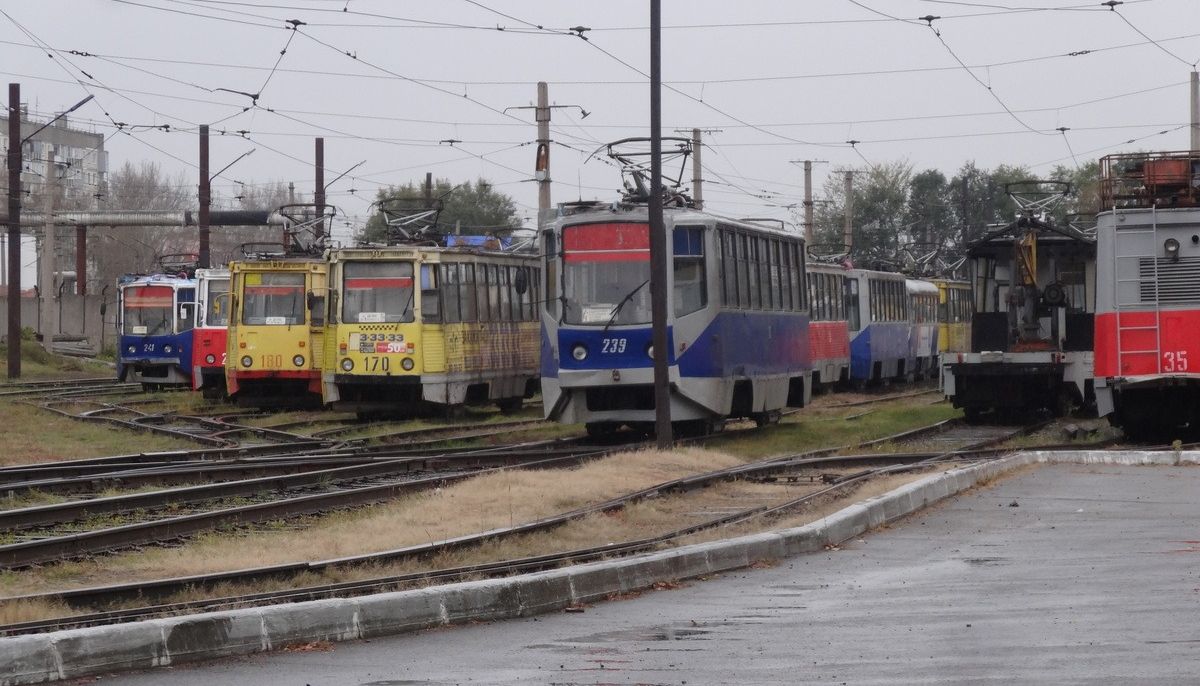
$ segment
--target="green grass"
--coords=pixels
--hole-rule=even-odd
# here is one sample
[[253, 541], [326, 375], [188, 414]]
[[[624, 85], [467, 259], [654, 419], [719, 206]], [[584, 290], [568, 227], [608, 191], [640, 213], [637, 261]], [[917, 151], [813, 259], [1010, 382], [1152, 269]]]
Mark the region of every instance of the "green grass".
[[[21, 340], [21, 377], [16, 381], [29, 380], [45, 380], [111, 376], [115, 379], [115, 369], [110, 366], [84, 359], [53, 354], [44, 349], [40, 343], [32, 340]], [[7, 345], [0, 345], [0, 357], [7, 358]]]
[[871, 407], [876, 411], [862, 416], [863, 408], [846, 408], [808, 411], [804, 410], [765, 430], [742, 433], [732, 432], [709, 443], [706, 447], [727, 452], [749, 460], [802, 452], [815, 449], [840, 446], [883, 437], [940, 421], [961, 416], [961, 412], [946, 403], [926, 404], [912, 404], [909, 398]]

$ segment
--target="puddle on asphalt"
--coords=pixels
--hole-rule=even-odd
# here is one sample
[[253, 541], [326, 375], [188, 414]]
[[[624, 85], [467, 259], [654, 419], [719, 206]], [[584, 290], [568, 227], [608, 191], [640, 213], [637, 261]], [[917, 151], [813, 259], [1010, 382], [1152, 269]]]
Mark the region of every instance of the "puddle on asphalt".
[[597, 633], [580, 637], [565, 639], [563, 643], [606, 643], [627, 641], [634, 642], [688, 640], [708, 640], [707, 636], [711, 631], [705, 628], [693, 626], [662, 626], [660, 627], [645, 627]]

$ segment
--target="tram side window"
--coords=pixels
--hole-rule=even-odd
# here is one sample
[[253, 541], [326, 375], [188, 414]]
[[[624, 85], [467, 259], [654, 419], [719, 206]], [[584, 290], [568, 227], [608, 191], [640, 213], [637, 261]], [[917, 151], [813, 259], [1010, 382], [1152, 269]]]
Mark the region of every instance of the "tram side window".
[[459, 265], [455, 264], [441, 264], [441, 289], [444, 319], [445, 323], [453, 323], [462, 321], [462, 314], [460, 304]]
[[437, 280], [436, 265], [422, 264], [420, 269], [421, 279], [421, 299], [422, 321], [429, 323], [441, 323], [440, 298]]
[[802, 309], [801, 304], [794, 297], [793, 283], [800, 278], [799, 269], [793, 271], [793, 263], [791, 259], [791, 245], [780, 241], [779, 246], [780, 276], [781, 280], [782, 306], [785, 310], [797, 311]]
[[500, 291], [502, 287], [499, 275], [499, 270], [497, 265], [487, 265], [489, 300], [489, 310], [492, 321], [502, 321], [505, 319], [501, 305]]
[[180, 333], [188, 331], [195, 327], [195, 319], [196, 305], [194, 301], [195, 295], [195, 290], [180, 290], [178, 293], [179, 303], [177, 315], [176, 332]]
[[546, 310], [549, 314], [557, 319], [559, 315], [559, 300], [555, 291], [559, 287], [558, 268], [558, 254], [557, 241], [554, 233], [547, 230], [544, 234], [543, 249], [543, 257], [545, 268], [545, 289], [543, 299]]
[[809, 278], [807, 285], [810, 295], [810, 299], [814, 304], [812, 315], [813, 320], [819, 319], [819, 313], [816, 304], [818, 300], [815, 294], [818, 292], [819, 285], [817, 279], [820, 277], [814, 275]]
[[847, 277], [845, 281], [846, 318], [848, 323], [848, 329], [851, 331], [857, 331], [861, 329], [859, 279]]
[[208, 286], [206, 297], [205, 317], [206, 325], [212, 327], [228, 326], [229, 321], [229, 311], [230, 297], [229, 293], [230, 283], [228, 279], [207, 281]]
[[462, 314], [462, 322], [473, 322], [477, 320], [477, 311], [475, 277], [475, 265], [471, 264], [459, 264]]
[[707, 297], [704, 240], [704, 227], [679, 226], [673, 229], [673, 250], [674, 254], [673, 277], [674, 315], [678, 317], [700, 310], [707, 305]]

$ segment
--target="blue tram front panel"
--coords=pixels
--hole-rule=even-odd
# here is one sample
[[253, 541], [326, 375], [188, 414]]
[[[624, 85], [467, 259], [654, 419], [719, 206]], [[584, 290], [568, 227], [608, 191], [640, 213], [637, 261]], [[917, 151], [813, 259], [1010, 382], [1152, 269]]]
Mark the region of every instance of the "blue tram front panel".
[[173, 276], [156, 275], [135, 278], [122, 283], [119, 289], [120, 316], [118, 322], [119, 340], [117, 373], [120, 380], [153, 385], [191, 385], [192, 330], [195, 310], [195, 281]]

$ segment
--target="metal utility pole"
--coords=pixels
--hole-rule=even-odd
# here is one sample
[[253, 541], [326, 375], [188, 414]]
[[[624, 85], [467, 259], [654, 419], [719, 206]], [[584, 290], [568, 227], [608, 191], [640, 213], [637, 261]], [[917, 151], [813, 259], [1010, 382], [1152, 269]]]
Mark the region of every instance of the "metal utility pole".
[[537, 106], [535, 110], [535, 119], [537, 126], [537, 153], [535, 175], [538, 185], [539, 229], [543, 223], [548, 221], [552, 207], [550, 165], [550, 131], [551, 109], [549, 105], [547, 82], [539, 81], [537, 85]]
[[850, 252], [853, 246], [852, 226], [853, 208], [853, 171], [847, 170], [845, 173], [844, 185], [845, 201], [845, 211], [843, 235], [843, 246], [846, 253]]
[[673, 445], [670, 400], [667, 323], [667, 237], [665, 232], [663, 212], [661, 115], [661, 0], [650, 0], [650, 81], [651, 175], [649, 218], [651, 271], [650, 280], [652, 315], [652, 332], [656, 437], [658, 449], [670, 449]]
[[433, 205], [433, 177], [432, 172], [426, 172], [425, 184], [423, 190], [424, 204], [425, 208], [431, 208]]
[[295, 204], [295, 187], [294, 182], [289, 182], [288, 187], [288, 204]]
[[20, 230], [22, 153], [20, 87], [19, 83], [9, 83], [9, 89], [7, 166], [8, 170], [8, 265], [7, 314], [7, 375], [11, 380], [21, 376], [21, 353], [20, 349], [21, 327], [21, 236]]
[[55, 200], [57, 173], [55, 166], [55, 146], [48, 146], [46, 171], [43, 188], [45, 196], [43, 212], [45, 221], [40, 249], [39, 300], [40, 315], [39, 321], [43, 347], [49, 352], [52, 348], [53, 337], [55, 333], [54, 300], [57, 294], [57, 288], [55, 276], [57, 269], [57, 233], [53, 215]]
[[210, 268], [210, 230], [209, 226], [211, 203], [211, 181], [209, 173], [209, 126], [201, 124], [199, 128], [199, 212], [198, 224], [199, 248], [199, 268]]
[[[326, 200], [324, 178], [324, 137], [316, 137], [315, 142], [315, 180], [314, 201], [318, 215], [323, 213]], [[324, 220], [318, 222], [314, 230], [315, 238], [318, 244], [324, 235]]]
[[697, 128], [693, 128], [692, 133], [692, 152], [693, 174], [693, 183], [692, 192], [694, 205], [697, 210], [703, 210], [702, 173], [701, 151], [702, 147], [701, 134], [701, 129]]
[[87, 245], [86, 240], [87, 230], [86, 226], [81, 225], [76, 228], [76, 242], [75, 261], [76, 283], [76, 291], [78, 295], [83, 296], [87, 295]]
[[1200, 73], [1193, 71], [1190, 77], [1190, 110], [1191, 132], [1190, 143], [1192, 151], [1200, 151]]

